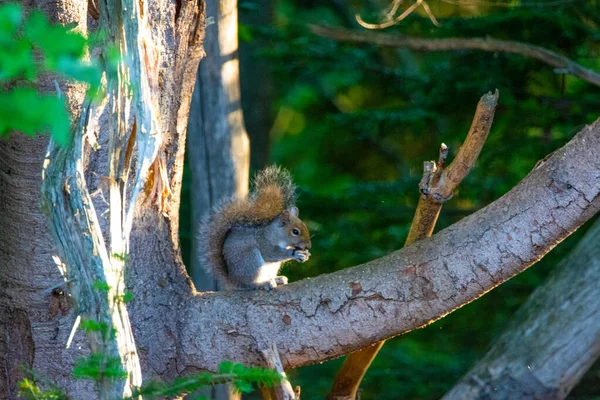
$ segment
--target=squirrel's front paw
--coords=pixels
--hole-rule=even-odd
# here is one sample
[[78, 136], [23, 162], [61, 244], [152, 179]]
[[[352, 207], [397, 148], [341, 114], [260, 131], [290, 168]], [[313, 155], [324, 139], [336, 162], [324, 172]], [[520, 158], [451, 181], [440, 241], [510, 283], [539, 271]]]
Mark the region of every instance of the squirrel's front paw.
[[287, 285], [288, 283], [288, 278], [285, 276], [276, 276], [274, 279], [275, 283], [279, 286], [280, 285]]
[[310, 256], [310, 252], [307, 250], [294, 250], [293, 255], [293, 259], [300, 262], [304, 262], [308, 260]]

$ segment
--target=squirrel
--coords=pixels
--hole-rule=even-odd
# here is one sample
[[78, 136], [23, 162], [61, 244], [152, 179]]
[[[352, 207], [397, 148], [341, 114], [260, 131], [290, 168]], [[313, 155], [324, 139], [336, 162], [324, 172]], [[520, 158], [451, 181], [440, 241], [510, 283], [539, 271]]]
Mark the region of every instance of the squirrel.
[[205, 218], [200, 228], [200, 250], [202, 264], [206, 271], [219, 281], [221, 288], [226, 290], [247, 289], [263, 289], [268, 290], [288, 283], [287, 277], [278, 275], [281, 265], [288, 260], [307, 261], [310, 255], [311, 240], [307, 226], [299, 217], [299, 209], [295, 206], [296, 188], [288, 171], [276, 166], [269, 166], [256, 174], [253, 183], [253, 188], [247, 198], [240, 199], [232, 198], [225, 201], [217, 207]]

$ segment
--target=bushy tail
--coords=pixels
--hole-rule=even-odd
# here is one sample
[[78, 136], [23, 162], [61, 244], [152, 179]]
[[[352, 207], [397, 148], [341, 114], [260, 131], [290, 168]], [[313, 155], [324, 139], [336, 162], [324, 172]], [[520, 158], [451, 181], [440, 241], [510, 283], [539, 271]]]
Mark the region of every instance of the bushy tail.
[[228, 277], [228, 270], [223, 254], [224, 242], [230, 230], [237, 226], [263, 226], [269, 224], [285, 210], [295, 205], [296, 196], [294, 192], [296, 188], [292, 181], [290, 173], [285, 169], [275, 166], [270, 166], [255, 174], [251, 191], [247, 199], [237, 199], [233, 198], [223, 201], [219, 206], [214, 208], [201, 225], [199, 232], [200, 253], [202, 258], [201, 262], [205, 270], [219, 281], [225, 288], [236, 286]]

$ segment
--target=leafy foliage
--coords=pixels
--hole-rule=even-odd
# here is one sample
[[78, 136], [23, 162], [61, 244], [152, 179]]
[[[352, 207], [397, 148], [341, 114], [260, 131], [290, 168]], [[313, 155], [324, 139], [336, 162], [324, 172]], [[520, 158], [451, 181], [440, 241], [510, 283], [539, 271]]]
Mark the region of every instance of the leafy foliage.
[[127, 375], [126, 371], [124, 371], [119, 357], [112, 357], [104, 353], [93, 353], [86, 357], [78, 359], [73, 369], [73, 377], [80, 379], [90, 379], [98, 382], [104, 379], [122, 379], [128, 376]]
[[[204, 386], [212, 386], [218, 384], [231, 383], [236, 390], [241, 393], [251, 393], [254, 389], [253, 385], [258, 385], [270, 387], [281, 382], [282, 377], [274, 370], [257, 367], [247, 367], [241, 364], [224, 361], [218, 367], [217, 373], [206, 372], [198, 374], [190, 374], [176, 379], [172, 382], [152, 381], [134, 391], [130, 400], [135, 399], [139, 396], [149, 399], [161, 399], [175, 397], [189, 394]], [[97, 382], [106, 378], [122, 378], [127, 376], [123, 370], [119, 359], [96, 353], [78, 361], [73, 371], [75, 377], [81, 379], [91, 379]], [[65, 400], [69, 398], [66, 393], [48, 382], [43, 382], [51, 388], [45, 391], [38, 387], [33, 378], [23, 378], [19, 385], [19, 397], [28, 400]], [[202, 399], [191, 395], [187, 399]], [[28, 371], [28, 375], [34, 375], [32, 371]]]
[[100, 322], [93, 320], [83, 320], [80, 324], [81, 329], [82, 329], [87, 332], [106, 332], [109, 328], [107, 324], [102, 322]]
[[83, 61], [88, 42], [86, 38], [71, 28], [52, 24], [40, 11], [33, 11], [27, 16], [20, 4], [9, 3], [0, 6], [0, 83], [5, 89], [0, 95], [0, 136], [5, 136], [14, 131], [19, 131], [29, 135], [50, 131], [58, 144], [68, 143], [70, 122], [63, 97], [56, 94], [41, 94], [30, 85], [44, 75], [55, 73], [87, 83], [93, 92], [98, 88], [102, 72], [98, 65]]
[[19, 397], [23, 399], [30, 400], [67, 400], [68, 398], [65, 392], [57, 388], [52, 388], [48, 390], [43, 390], [38, 387], [35, 382], [25, 377], [23, 380], [19, 382]]
[[191, 393], [203, 386], [207, 386], [226, 383], [231, 383], [236, 390], [241, 393], [249, 393], [253, 391], [253, 384], [264, 385], [270, 387], [280, 382], [282, 377], [274, 370], [256, 367], [247, 367], [243, 365], [225, 361], [220, 364], [216, 374], [206, 373], [192, 374], [179, 378], [168, 384], [163, 382], [155, 381], [149, 383], [135, 392], [132, 398], [141, 395], [145, 398], [154, 399], [160, 399], [183, 395]]

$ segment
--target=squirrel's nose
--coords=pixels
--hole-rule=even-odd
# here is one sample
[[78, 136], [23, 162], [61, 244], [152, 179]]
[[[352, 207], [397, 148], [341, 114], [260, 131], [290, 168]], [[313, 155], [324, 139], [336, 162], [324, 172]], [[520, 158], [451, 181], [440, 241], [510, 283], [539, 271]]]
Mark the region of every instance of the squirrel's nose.
[[309, 241], [307, 242], [303, 242], [299, 243], [296, 247], [297, 250], [305, 250], [310, 248], [311, 246], [311, 242]]

